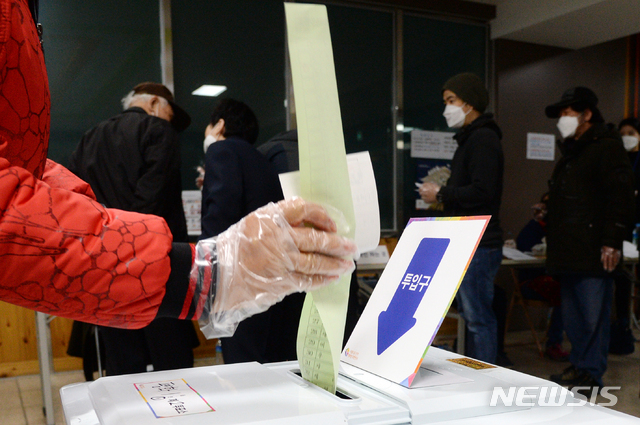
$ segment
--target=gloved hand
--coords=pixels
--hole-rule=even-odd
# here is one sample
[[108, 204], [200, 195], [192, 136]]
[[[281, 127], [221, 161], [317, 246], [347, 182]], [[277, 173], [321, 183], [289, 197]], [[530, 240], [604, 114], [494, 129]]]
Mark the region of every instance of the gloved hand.
[[355, 269], [354, 260], [338, 257], [355, 257], [357, 249], [354, 242], [335, 234], [336, 224], [319, 205], [296, 198], [265, 206], [255, 211], [216, 237], [200, 241], [196, 247], [196, 258], [192, 272], [192, 278], [199, 273], [203, 277], [208, 269], [212, 271], [210, 293], [199, 322], [201, 329], [207, 338], [231, 336], [241, 320], [264, 311], [291, 293], [313, 290], [337, 280], [341, 274], [350, 273]]
[[436, 196], [439, 191], [441, 186], [431, 182], [425, 182], [420, 186], [418, 190], [421, 197], [423, 201], [427, 203], [432, 203], [437, 201]]

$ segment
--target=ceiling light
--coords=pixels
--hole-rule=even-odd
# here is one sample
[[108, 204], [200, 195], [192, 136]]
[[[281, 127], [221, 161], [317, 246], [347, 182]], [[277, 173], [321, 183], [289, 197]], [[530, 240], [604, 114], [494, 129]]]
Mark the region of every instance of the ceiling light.
[[211, 85], [203, 85], [191, 93], [194, 95], [203, 96], [215, 97], [227, 90], [227, 86]]

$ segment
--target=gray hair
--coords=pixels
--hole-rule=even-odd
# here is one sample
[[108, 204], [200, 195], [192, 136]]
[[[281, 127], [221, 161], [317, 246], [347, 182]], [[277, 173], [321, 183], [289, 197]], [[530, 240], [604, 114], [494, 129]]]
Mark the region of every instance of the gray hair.
[[131, 107], [133, 103], [139, 100], [147, 101], [155, 96], [158, 97], [163, 105], [168, 104], [168, 101], [164, 98], [160, 96], [153, 95], [144, 93], [140, 94], [136, 94], [132, 89], [125, 97], [121, 99], [122, 107], [123, 105], [123, 110], [127, 110]]

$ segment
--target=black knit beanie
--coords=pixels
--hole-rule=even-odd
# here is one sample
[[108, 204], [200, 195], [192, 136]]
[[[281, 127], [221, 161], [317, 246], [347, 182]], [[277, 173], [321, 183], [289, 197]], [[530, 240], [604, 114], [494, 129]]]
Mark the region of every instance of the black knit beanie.
[[442, 91], [449, 90], [457, 95], [456, 96], [471, 106], [479, 112], [483, 114], [489, 102], [489, 95], [483, 81], [476, 75], [472, 73], [461, 73], [449, 79], [443, 86]]

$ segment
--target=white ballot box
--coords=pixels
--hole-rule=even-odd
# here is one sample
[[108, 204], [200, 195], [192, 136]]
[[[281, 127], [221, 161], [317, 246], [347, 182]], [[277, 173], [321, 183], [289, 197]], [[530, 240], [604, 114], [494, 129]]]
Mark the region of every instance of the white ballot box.
[[[346, 364], [338, 378], [339, 395], [335, 396], [302, 380], [296, 373], [299, 365], [295, 362], [261, 365], [256, 362], [101, 378], [94, 382], [68, 385], [60, 390], [66, 421], [68, 425], [222, 424], [349, 424], [419, 424], [436, 423], [449, 425], [478, 424], [555, 424], [559, 425], [604, 423], [611, 424], [640, 424], [640, 419], [573, 398], [570, 393], [556, 406], [543, 406], [532, 396], [526, 399], [534, 406], [517, 406], [517, 400], [506, 400], [509, 393], [515, 394], [524, 387], [533, 396], [539, 388], [558, 389], [557, 384], [497, 366], [477, 370], [464, 365], [470, 360], [457, 354], [434, 348], [430, 348], [421, 367], [433, 385], [413, 388], [408, 388]], [[178, 396], [170, 390], [162, 392], [171, 384], [182, 383]], [[148, 393], [139, 388], [145, 385], [152, 389]], [[494, 396], [495, 388], [499, 388], [500, 397]], [[491, 406], [494, 397], [498, 402]]]

